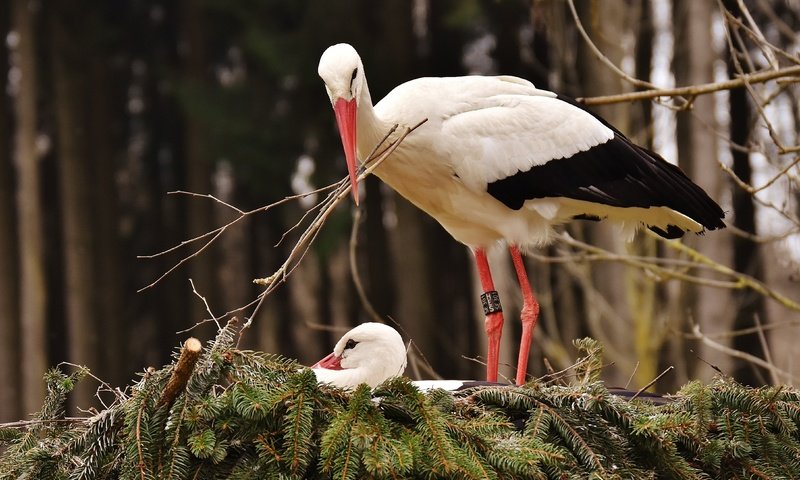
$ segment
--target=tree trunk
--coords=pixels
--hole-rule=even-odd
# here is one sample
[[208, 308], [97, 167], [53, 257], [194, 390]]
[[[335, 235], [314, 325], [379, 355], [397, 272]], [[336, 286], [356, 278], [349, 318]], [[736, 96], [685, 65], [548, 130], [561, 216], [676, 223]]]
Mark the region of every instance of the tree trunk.
[[[58, 135], [57, 141], [58, 171], [63, 239], [64, 271], [64, 285], [68, 343], [68, 357], [70, 361], [94, 369], [99, 368], [98, 355], [98, 334], [94, 302], [93, 254], [94, 250], [92, 235], [94, 228], [91, 196], [93, 189], [89, 173], [92, 167], [89, 157], [87, 124], [84, 109], [89, 97], [86, 93], [87, 72], [85, 26], [80, 20], [84, 18], [85, 12], [75, 15], [79, 9], [60, 1], [50, 10], [55, 118]], [[80, 382], [76, 388], [73, 399], [76, 406], [87, 408], [92, 402], [96, 386], [89, 382]]]
[[[183, 58], [184, 88], [189, 88], [193, 91], [204, 88], [207, 75], [202, 2], [197, 0], [182, 0], [180, 11], [182, 19], [179, 50]], [[193, 115], [184, 115], [184, 162], [186, 190], [202, 194], [211, 193], [212, 162], [209, 156], [207, 141], [208, 132], [202, 122]], [[198, 292], [207, 298], [211, 306], [215, 305], [217, 286], [214, 280], [214, 257], [213, 250], [192, 259], [190, 275]], [[212, 230], [213, 204], [205, 199], [187, 198], [188, 238], [193, 238]], [[190, 321], [194, 323], [208, 317], [204, 304], [190, 291]]]
[[114, 148], [124, 140], [120, 132], [120, 122], [116, 118], [112, 105], [121, 105], [119, 85], [123, 85], [121, 78], [114, 77], [109, 56], [103, 45], [93, 44], [91, 49], [93, 53], [89, 68], [89, 83], [91, 90], [89, 116], [89, 157], [91, 164], [92, 203], [94, 223], [93, 235], [95, 246], [92, 256], [94, 284], [93, 294], [96, 299], [95, 317], [99, 319], [98, 328], [103, 345], [99, 352], [100, 362], [97, 371], [100, 377], [114, 385], [126, 382], [130, 377], [131, 368], [138, 368], [129, 364], [127, 337], [131, 320], [128, 310], [123, 307], [121, 271], [128, 271], [132, 256], [123, 253], [119, 236], [119, 195], [116, 183], [117, 159]]
[[[677, 112], [677, 135], [678, 163], [691, 179], [706, 190], [712, 198], [720, 200], [728, 187], [722, 180], [717, 162], [718, 152], [715, 132], [715, 99], [713, 95], [704, 95], [694, 99], [692, 109]], [[717, 55], [713, 48], [698, 48], [698, 45], [712, 46], [713, 42], [711, 28], [715, 6], [709, 2], [698, 2], [690, 0], [675, 0], [673, 8], [673, 28], [675, 43], [673, 67], [677, 86], [707, 83], [713, 81], [713, 66]], [[719, 324], [720, 319], [729, 319], [734, 317], [730, 294], [727, 290], [681, 283], [670, 300], [668, 324], [678, 331], [689, 331], [689, 321], [699, 322], [703, 331], [716, 330], [726, 327]], [[675, 337], [672, 343], [673, 359], [665, 359], [665, 365], [681, 365], [674, 377], [675, 388], [698, 374], [694, 367], [698, 366], [704, 371], [708, 371], [704, 364], [696, 362], [676, 362], [677, 359], [691, 358], [691, 350], [697, 351], [698, 346]], [[730, 254], [727, 232], [715, 232], [706, 237], [686, 236], [683, 242], [711, 258], [725, 265]], [[710, 350], [703, 350], [703, 358], [717, 365], [725, 366], [728, 358]], [[695, 273], [702, 276], [703, 271]]]
[[[625, 1], [618, 0], [601, 2], [581, 1], [575, 3], [583, 25], [598, 48], [616, 65], [621, 65], [626, 52], [624, 38], [630, 27], [629, 11]], [[635, 354], [624, 358], [613, 358], [612, 351], [630, 351], [636, 347], [621, 343], [631, 341], [630, 335], [625, 334], [630, 328], [634, 330], [648, 327], [642, 324], [625, 325], [617, 319], [606, 318], [591, 302], [587, 302], [586, 316], [590, 324], [592, 335], [605, 334], [608, 339], [619, 339], [620, 343], [609, 346], [609, 358], [620, 363], [620, 370], [632, 371], [638, 360], [637, 375], [651, 379], [655, 376], [655, 356], [652, 351], [639, 349]], [[625, 92], [631, 87], [597, 59], [582, 39], [578, 39], [578, 72], [581, 84], [580, 95], [591, 96]], [[625, 297], [625, 290], [619, 287], [625, 284], [625, 266], [606, 262], [591, 265], [591, 277], [599, 295], [608, 303], [624, 322], [633, 321], [625, 305], [633, 299]], [[611, 251], [624, 252], [624, 244], [617, 234], [614, 227], [605, 223], [584, 226], [593, 244]], [[599, 106], [594, 110], [623, 132], [629, 132], [630, 114], [630, 104]], [[627, 376], [622, 372], [621, 378]]]
[[[657, 326], [663, 323], [657, 314], [665, 309], [659, 302], [665, 301], [658, 294], [658, 285], [638, 269], [627, 268], [625, 274], [629, 308], [635, 328], [632, 340], [637, 360], [643, 357], [651, 359], [647, 365], [658, 366], [658, 351], [662, 345], [663, 334]], [[635, 48], [635, 77], [644, 80], [650, 80], [653, 63], [653, 39], [655, 31], [650, 0], [639, 0], [636, 10], [638, 17]], [[631, 137], [633, 141], [652, 149], [654, 137], [652, 110], [652, 103], [648, 101], [631, 104]], [[657, 248], [657, 241], [644, 235], [638, 235], [628, 247], [628, 253], [643, 256], [656, 256]], [[644, 385], [651, 381], [656, 372], [652, 368], [643, 370], [637, 369], [634, 377], [635, 385]]]
[[[749, 153], [736, 146], [749, 147], [751, 143], [750, 132], [752, 113], [747, 90], [742, 88], [730, 90], [730, 139], [732, 143], [733, 172], [743, 183], [752, 184], [753, 173]], [[733, 295], [735, 312], [734, 329], [754, 328], [756, 315], [762, 324], [768, 323], [764, 306], [764, 297], [752, 289], [735, 290]], [[733, 266], [735, 270], [760, 280], [764, 277], [760, 244], [737, 234], [733, 239]], [[753, 235], [757, 234], [755, 219], [756, 210], [752, 195], [734, 184], [732, 197], [733, 211], [733, 223], [736, 228]], [[765, 384], [767, 377], [764, 370], [744, 361], [736, 361], [732, 375], [740, 382], [751, 385]], [[733, 348], [764, 358], [764, 352], [757, 333], [734, 337]], [[727, 61], [729, 76], [733, 78], [740, 73], [732, 53], [728, 50]], [[735, 1], [725, 0], [725, 7], [741, 19], [741, 13]]]
[[[0, 385], [0, 422], [15, 420], [21, 418], [22, 414], [20, 402], [19, 311], [19, 292], [18, 283], [19, 275], [17, 229], [14, 196], [14, 183], [15, 173], [13, 167], [11, 137], [9, 133], [8, 104], [8, 96], [3, 93], [0, 97], [0, 259], [0, 304]], [[8, 64], [7, 50], [3, 47], [0, 51], [0, 92], [7, 92]], [[0, 6], [0, 38], [6, 38], [10, 28], [10, 10], [8, 4], [4, 3]]]
[[19, 222], [20, 272], [20, 315], [21, 351], [25, 353], [20, 362], [21, 371], [22, 409], [25, 414], [38, 411], [41, 407], [45, 392], [43, 375], [47, 367], [46, 336], [46, 309], [47, 295], [44, 270], [43, 223], [39, 161], [36, 149], [37, 125], [37, 79], [36, 30], [37, 16], [31, 2], [27, 0], [14, 0], [12, 7], [12, 21], [19, 38], [18, 48], [20, 81], [16, 101], [15, 161], [17, 168], [17, 217]]
[[[217, 296], [221, 301], [214, 313], [217, 315], [245, 305], [252, 299], [253, 288], [251, 288], [253, 275], [251, 251], [248, 247], [248, 236], [252, 234], [250, 221], [246, 218], [225, 233], [218, 241], [221, 247], [217, 272], [220, 290]], [[237, 203], [236, 192], [238, 184], [235, 171], [229, 162], [221, 162], [214, 175], [214, 193], [216, 197], [232, 205]], [[238, 217], [239, 213], [219, 204], [214, 204], [214, 217], [218, 225], [225, 225]]]
[[[730, 91], [730, 132], [731, 142], [735, 145], [748, 145], [750, 134], [751, 109], [749, 103], [747, 91], [743, 89], [736, 89]], [[762, 324], [766, 324], [765, 312], [763, 298], [759, 293], [749, 289], [734, 291], [734, 308], [736, 312], [733, 328], [737, 330], [755, 326], [755, 317], [758, 316]], [[761, 279], [763, 275], [761, 260], [760, 245], [742, 236], [733, 236], [733, 266], [736, 271]], [[733, 223], [735, 227], [747, 233], [756, 234], [755, 215], [755, 207], [751, 194], [737, 186], [733, 186]], [[740, 382], [751, 385], [762, 385], [766, 379], [763, 370], [747, 362], [740, 361], [736, 363], [733, 375]], [[743, 183], [752, 184], [752, 168], [750, 164], [749, 154], [734, 147], [731, 151], [733, 159], [733, 172]], [[757, 334], [735, 336], [733, 348], [763, 358], [764, 353]], [[731, 76], [736, 72], [731, 70]]]

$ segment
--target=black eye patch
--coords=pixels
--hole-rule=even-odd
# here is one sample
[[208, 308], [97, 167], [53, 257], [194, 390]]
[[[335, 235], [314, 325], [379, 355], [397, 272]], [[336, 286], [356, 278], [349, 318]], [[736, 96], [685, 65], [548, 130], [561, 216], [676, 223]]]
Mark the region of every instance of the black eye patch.
[[359, 343], [351, 339], [350, 339], [346, 342], [345, 347], [345, 349], [351, 349], [355, 347], [355, 346]]
[[351, 84], [355, 79], [357, 75], [358, 70], [359, 69], [355, 68], [352, 73], [351, 78]]

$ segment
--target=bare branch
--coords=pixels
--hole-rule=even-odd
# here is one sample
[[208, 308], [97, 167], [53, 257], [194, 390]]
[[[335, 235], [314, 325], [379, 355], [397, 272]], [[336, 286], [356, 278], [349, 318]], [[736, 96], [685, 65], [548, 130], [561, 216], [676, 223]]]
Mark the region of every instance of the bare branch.
[[361, 220], [361, 209], [354, 209], [353, 214], [352, 226], [349, 244], [349, 259], [351, 275], [353, 282], [362, 305], [374, 322], [383, 323], [383, 320], [374, 308], [367, 296], [360, 277], [357, 261], [357, 237]]
[[698, 324], [694, 324], [692, 328], [692, 332], [685, 334], [688, 338], [701, 341], [705, 345], [715, 350], [735, 358], [743, 360], [768, 370], [772, 371], [788, 380], [795, 382], [800, 378], [771, 364], [766, 361], [751, 354], [734, 349], [721, 344], [713, 340], [701, 332]]
[[[200, 298], [204, 305], [208, 314], [210, 315], [210, 319], [203, 320], [195, 324], [192, 328], [204, 323], [209, 320], [213, 321], [216, 325], [218, 331], [222, 329], [218, 321], [218, 317], [215, 316], [211, 310], [206, 298], [197, 292], [194, 284], [192, 279], [190, 277], [189, 281], [193, 292], [198, 298]], [[177, 333], [182, 333], [181, 331]]]
[[674, 366], [671, 365], [655, 378], [650, 382], [638, 390], [631, 398], [631, 401], [635, 399], [654, 384], [667, 373], [674, 369]]
[[[254, 283], [265, 286], [265, 290], [260, 296], [251, 315], [243, 326], [242, 331], [249, 327], [267, 296], [292, 273], [302, 259], [323, 225], [336, 206], [350, 193], [351, 185], [347, 178], [338, 182], [313, 221], [300, 237], [282, 265], [271, 276], [254, 280]], [[380, 152], [376, 153], [386, 142], [397, 127], [396, 125], [389, 131], [373, 150], [372, 154], [364, 161], [365, 168], [358, 177], [357, 181], [361, 181], [375, 170], [402, 142], [405, 138], [420, 126], [428, 120], [424, 119], [414, 126], [405, 128], [399, 137], [389, 142]]]
[[575, 8], [574, 0], [568, 0], [568, 4], [575, 24], [579, 32], [591, 50], [598, 59], [618, 76], [637, 87], [655, 89], [657, 87], [651, 83], [632, 77], [623, 71], [602, 53], [598, 47], [594, 43], [584, 28]]
[[723, 81], [682, 87], [661, 89], [655, 87], [648, 90], [632, 92], [623, 94], [580, 98], [576, 100], [586, 105], [600, 105], [653, 99], [661, 97], [691, 97], [713, 93], [719, 91], [745, 87], [749, 84], [763, 83], [778, 79], [789, 79], [794, 83], [800, 82], [800, 66], [793, 66], [780, 69], [742, 75], [734, 79]]

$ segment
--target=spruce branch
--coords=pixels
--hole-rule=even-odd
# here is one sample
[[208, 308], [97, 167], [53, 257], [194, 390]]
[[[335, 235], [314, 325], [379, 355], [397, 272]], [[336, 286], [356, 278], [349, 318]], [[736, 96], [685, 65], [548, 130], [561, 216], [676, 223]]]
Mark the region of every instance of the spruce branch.
[[[729, 478], [760, 472], [771, 478], [800, 478], [800, 392], [790, 386], [749, 388], [721, 376], [710, 385], [691, 382], [667, 402], [629, 401], [611, 393], [593, 372], [569, 384], [533, 381], [522, 387], [480, 387], [453, 393], [442, 390], [421, 393], [407, 378], [395, 378], [373, 390], [363, 386], [352, 392], [317, 385], [312, 372], [293, 361], [272, 355], [234, 349], [235, 330], [224, 332], [201, 357], [195, 375], [204, 377], [193, 394], [180, 396], [169, 410], [158, 406], [181, 358], [161, 369], [151, 369], [116, 402], [93, 418], [64, 417], [59, 407], [65, 390], [74, 386], [68, 375], [53, 373], [48, 377], [53, 396], [39, 421], [9, 426], [22, 434], [1, 436], [0, 478], [94, 478], [98, 479], [205, 478], [236, 479], [290, 477], [325, 478], [418, 478], [422, 477], [495, 478]], [[584, 370], [591, 371], [601, 365], [598, 346], [584, 339]]]

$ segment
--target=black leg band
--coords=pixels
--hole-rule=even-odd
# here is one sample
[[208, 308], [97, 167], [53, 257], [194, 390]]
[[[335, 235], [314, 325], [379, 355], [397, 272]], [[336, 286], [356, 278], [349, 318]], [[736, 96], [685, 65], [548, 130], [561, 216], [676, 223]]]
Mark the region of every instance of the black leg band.
[[491, 291], [483, 293], [480, 297], [481, 301], [485, 315], [498, 312], [502, 312], [502, 307], [500, 301], [499, 295], [497, 291]]

